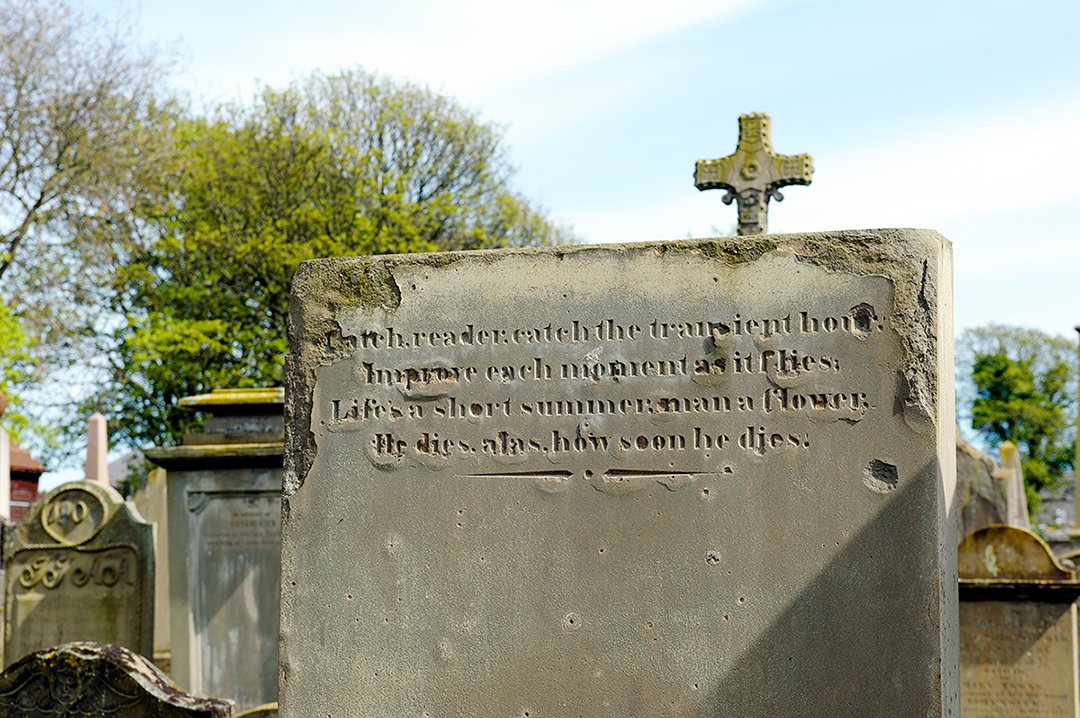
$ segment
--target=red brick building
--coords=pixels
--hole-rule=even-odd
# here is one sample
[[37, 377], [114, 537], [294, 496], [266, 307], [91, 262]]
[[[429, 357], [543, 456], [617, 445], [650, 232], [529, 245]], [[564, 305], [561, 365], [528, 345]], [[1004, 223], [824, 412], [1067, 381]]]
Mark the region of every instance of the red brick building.
[[11, 522], [18, 522], [22, 520], [29, 508], [38, 498], [38, 482], [41, 474], [45, 471], [45, 467], [35, 459], [28, 452], [12, 442], [10, 449], [10, 490]]

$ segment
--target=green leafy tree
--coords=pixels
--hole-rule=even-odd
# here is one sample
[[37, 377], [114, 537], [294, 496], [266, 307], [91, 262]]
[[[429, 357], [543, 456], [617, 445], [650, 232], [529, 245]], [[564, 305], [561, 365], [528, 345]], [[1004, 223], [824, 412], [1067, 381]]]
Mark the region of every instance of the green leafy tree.
[[6, 305], [0, 303], [0, 397], [0, 402], [5, 404], [2, 427], [10, 433], [16, 436], [29, 425], [29, 421], [21, 409], [21, 398], [18, 393], [21, 387], [30, 382], [33, 370], [31, 355], [32, 342], [23, 330], [19, 320]]
[[966, 331], [959, 342], [960, 406], [969, 415], [971, 427], [989, 447], [996, 448], [1006, 440], [1016, 443], [1021, 452], [1029, 508], [1033, 513], [1039, 506], [1039, 491], [1056, 489], [1063, 474], [1074, 466], [1077, 355], [1075, 344], [1066, 338], [1051, 336], [1033, 329], [992, 325]]
[[115, 248], [92, 243], [78, 228], [95, 217], [123, 217], [132, 200], [131, 188], [145, 185], [160, 174], [158, 161], [173, 151], [158, 126], [170, 124], [169, 103], [160, 101], [160, 89], [168, 63], [157, 53], [132, 47], [130, 25], [93, 14], [85, 3], [63, 0], [0, 0], [0, 294], [6, 319], [0, 319], [0, 384], [16, 398], [8, 417], [34, 426], [30, 442], [38, 452], [44, 447], [40, 427], [73, 415], [75, 386], [94, 373], [94, 358], [101, 349], [94, 340], [110, 319], [101, 307], [104, 268], [115, 265]]
[[85, 228], [103, 245], [127, 247], [113, 274], [110, 315], [122, 319], [112, 333], [109, 379], [92, 402], [113, 420], [113, 437], [133, 445], [169, 445], [190, 429], [188, 415], [175, 409], [178, 398], [217, 388], [274, 385], [283, 382], [288, 289], [293, 272], [302, 260], [327, 256], [545, 245], [573, 240], [571, 235], [509, 188], [513, 172], [503, 154], [500, 131], [447, 98], [418, 87], [357, 71], [331, 76], [316, 75], [285, 90], [266, 90], [252, 106], [228, 106], [212, 118], [188, 118], [176, 122], [176, 161], [162, 184], [150, 187], [128, 218], [106, 218]]

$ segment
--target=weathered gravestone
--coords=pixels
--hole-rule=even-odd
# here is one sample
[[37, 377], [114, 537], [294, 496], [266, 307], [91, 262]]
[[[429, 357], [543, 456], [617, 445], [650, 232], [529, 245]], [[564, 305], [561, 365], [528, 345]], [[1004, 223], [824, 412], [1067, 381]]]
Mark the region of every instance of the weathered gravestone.
[[283, 440], [283, 389], [224, 390], [180, 400], [182, 406], [211, 414], [202, 433], [186, 435], [182, 446], [147, 450], [146, 457], [167, 470], [168, 514], [171, 625], [170, 630], [172, 675], [181, 687], [194, 693], [234, 700], [239, 710], [277, 700], [278, 627], [280, 579], [280, 505]]
[[169, 597], [168, 528], [166, 472], [160, 468], [155, 468], [149, 472], [143, 483], [132, 498], [132, 502], [146, 520], [155, 524], [155, 600], [152, 659], [156, 665], [169, 675], [172, 671], [171, 664], [171, 614]]
[[416, 716], [940, 716], [957, 714], [955, 528], [949, 523], [955, 450], [951, 376], [950, 247], [933, 231], [880, 230], [647, 244], [322, 260], [304, 264], [294, 278], [288, 375], [286, 474], [283, 501], [281, 715]]
[[31, 652], [73, 641], [96, 641], [119, 645], [146, 655], [151, 654], [154, 598], [154, 529], [115, 490], [96, 482], [81, 481], [62, 484], [34, 504], [24, 521], [8, 529], [5, 544], [5, 660], [10, 664]]
[[0, 714], [8, 718], [50, 718], [84, 716], [114, 716], [118, 718], [230, 718], [233, 710], [228, 702], [195, 697], [178, 691], [171, 681], [145, 658], [121, 647], [95, 643], [71, 643], [28, 655], [0, 674]]
[[980, 529], [966, 538], [959, 549], [960, 609], [961, 704], [963, 718], [1080, 718], [1080, 691], [1078, 687], [1077, 616], [1076, 600], [1080, 595], [1080, 577], [1060, 565], [1046, 544], [1031, 531], [1011, 526], [997, 525]]

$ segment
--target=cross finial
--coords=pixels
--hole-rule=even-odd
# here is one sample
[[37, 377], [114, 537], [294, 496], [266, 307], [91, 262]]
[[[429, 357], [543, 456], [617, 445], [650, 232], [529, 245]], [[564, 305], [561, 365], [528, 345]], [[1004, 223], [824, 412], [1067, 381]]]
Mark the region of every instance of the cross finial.
[[722, 189], [727, 191], [722, 199], [725, 204], [737, 201], [739, 217], [738, 234], [766, 234], [768, 204], [771, 198], [782, 202], [783, 196], [778, 189], [790, 185], [810, 185], [814, 166], [808, 153], [790, 156], [774, 154], [771, 141], [771, 118], [763, 112], [740, 115], [738, 147], [734, 153], [721, 159], [696, 161], [695, 184], [699, 190]]

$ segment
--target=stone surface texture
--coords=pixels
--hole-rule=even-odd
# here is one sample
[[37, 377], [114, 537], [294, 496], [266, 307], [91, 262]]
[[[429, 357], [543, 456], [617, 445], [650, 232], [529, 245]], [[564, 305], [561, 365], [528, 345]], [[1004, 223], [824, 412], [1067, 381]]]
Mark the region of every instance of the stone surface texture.
[[1080, 593], [1080, 582], [1076, 573], [1061, 566], [1043, 540], [1028, 530], [996, 524], [979, 530], [967, 537], [959, 547], [961, 692], [962, 715], [966, 718], [1077, 718], [1080, 714], [1076, 600]]
[[114, 489], [89, 480], [62, 484], [36, 503], [22, 522], [6, 530], [4, 557], [5, 569], [5, 660], [11, 664], [31, 652], [74, 641], [95, 641], [116, 644], [147, 655], [151, 654], [154, 616], [154, 526], [144, 521], [132, 504], [126, 503]]
[[271, 388], [221, 391], [180, 400], [182, 406], [212, 414], [205, 422], [205, 433], [186, 435], [182, 446], [148, 450], [147, 458], [166, 469], [170, 584], [170, 639], [172, 674], [181, 687], [194, 693], [233, 700], [240, 710], [277, 700], [278, 627], [280, 578], [280, 535], [283, 390]]
[[50, 718], [84, 716], [112, 716], [116, 718], [230, 718], [233, 710], [228, 702], [196, 697], [180, 692], [168, 678], [145, 658], [122, 647], [96, 643], [77, 642], [30, 654], [0, 674], [0, 714], [8, 718]]
[[294, 279], [286, 394], [286, 469], [283, 499], [281, 716], [499, 716], [957, 716], [955, 527], [951, 522], [955, 453], [951, 374], [951, 249], [939, 234], [916, 230], [870, 231], [604, 246], [323, 260], [304, 264]]

